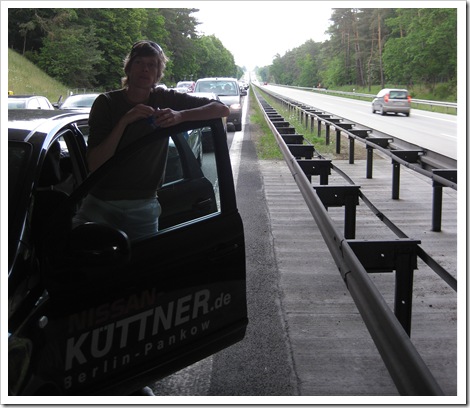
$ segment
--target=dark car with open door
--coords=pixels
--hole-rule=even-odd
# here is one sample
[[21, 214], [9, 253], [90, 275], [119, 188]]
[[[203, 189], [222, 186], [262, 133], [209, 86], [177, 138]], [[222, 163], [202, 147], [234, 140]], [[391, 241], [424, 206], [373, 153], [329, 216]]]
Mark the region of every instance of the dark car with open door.
[[[141, 136], [90, 175], [86, 167], [87, 114], [22, 110], [9, 113], [9, 134], [8, 323], [8, 396], [51, 395], [129, 395], [142, 387], [219, 351], [243, 339], [247, 324], [244, 232], [237, 206], [224, 126], [221, 119], [187, 123]], [[132, 241], [121, 231], [94, 222], [73, 227], [72, 219], [81, 201], [97, 183], [125, 166], [131, 156], [137, 154], [160, 138], [170, 137], [165, 180], [158, 194], [162, 209], [159, 232], [149, 238]], [[188, 135], [202, 131], [213, 138], [214, 151], [205, 153], [203, 163], [199, 162], [188, 142]]]

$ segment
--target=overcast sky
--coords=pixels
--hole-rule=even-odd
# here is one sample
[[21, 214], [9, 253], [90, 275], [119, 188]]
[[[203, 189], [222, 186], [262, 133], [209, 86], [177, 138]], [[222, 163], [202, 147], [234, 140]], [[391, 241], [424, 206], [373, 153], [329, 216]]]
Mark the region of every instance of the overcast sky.
[[234, 56], [237, 65], [251, 69], [257, 66], [263, 66], [270, 65], [276, 54], [284, 55], [286, 51], [296, 48], [311, 39], [317, 42], [324, 42], [328, 37], [325, 33], [330, 23], [331, 7], [332, 2], [314, 1], [220, 1], [216, 2], [196, 1], [191, 3], [193, 7], [201, 10], [193, 15], [202, 23], [198, 27], [200, 34], [210, 35], [214, 34]]

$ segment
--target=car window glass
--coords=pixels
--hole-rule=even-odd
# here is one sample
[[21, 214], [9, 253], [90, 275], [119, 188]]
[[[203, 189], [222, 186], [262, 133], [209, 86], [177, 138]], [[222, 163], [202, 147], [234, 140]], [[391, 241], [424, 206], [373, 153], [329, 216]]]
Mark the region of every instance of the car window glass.
[[73, 167], [68, 144], [67, 132], [65, 132], [51, 144], [45, 157], [38, 180], [38, 184], [37, 185], [39, 190], [51, 190], [60, 191], [68, 195], [70, 195], [78, 185], [78, 179]]
[[28, 105], [27, 108], [30, 109], [38, 109], [40, 108], [39, 101], [35, 98], [33, 98], [28, 101]]
[[178, 134], [170, 138], [166, 165], [164, 182], [158, 193], [159, 200], [162, 208], [162, 213], [159, 220], [160, 230], [193, 220], [215, 212], [220, 211], [220, 201], [218, 187], [218, 179], [212, 134], [210, 127], [192, 129]]
[[407, 99], [407, 93], [403, 91], [391, 91], [390, 94], [390, 98], [393, 99]]
[[39, 98], [38, 100], [40, 109], [46, 109], [46, 110], [50, 109], [50, 107], [46, 100], [42, 98]]

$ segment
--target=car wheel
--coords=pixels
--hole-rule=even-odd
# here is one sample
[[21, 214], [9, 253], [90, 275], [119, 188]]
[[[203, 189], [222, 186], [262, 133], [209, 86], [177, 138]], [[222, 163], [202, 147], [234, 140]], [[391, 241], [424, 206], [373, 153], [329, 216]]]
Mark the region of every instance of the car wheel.
[[235, 131], [241, 131], [242, 129], [242, 125], [240, 124], [236, 124], [234, 125], [235, 127]]
[[405, 116], [409, 117], [410, 116], [410, 112], [406, 112], [408, 113], [405, 113]]
[[386, 114], [386, 113], [383, 109], [383, 105], [380, 110], [380, 114], [383, 116], [387, 115]]

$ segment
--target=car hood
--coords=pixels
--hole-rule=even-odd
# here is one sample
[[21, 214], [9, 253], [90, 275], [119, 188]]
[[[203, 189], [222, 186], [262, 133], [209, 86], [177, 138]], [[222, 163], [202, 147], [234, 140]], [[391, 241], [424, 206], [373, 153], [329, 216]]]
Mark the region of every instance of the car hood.
[[240, 96], [238, 95], [231, 96], [219, 95], [220, 101], [229, 106], [233, 104], [240, 104]]

